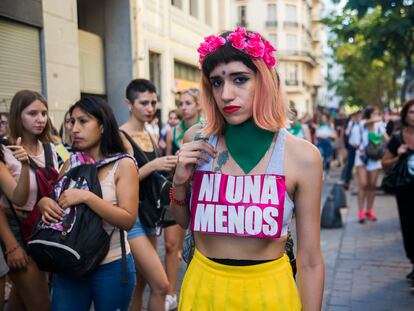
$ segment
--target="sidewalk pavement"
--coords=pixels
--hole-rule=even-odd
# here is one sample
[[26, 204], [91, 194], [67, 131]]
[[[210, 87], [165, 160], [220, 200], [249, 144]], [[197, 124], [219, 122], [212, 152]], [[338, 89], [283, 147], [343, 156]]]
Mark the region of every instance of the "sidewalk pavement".
[[410, 291], [409, 283], [405, 280], [405, 275], [411, 271], [411, 267], [404, 253], [395, 198], [378, 192], [374, 205], [378, 218], [377, 222], [368, 221], [364, 224], [359, 224], [357, 214], [357, 196], [350, 191], [347, 196], [349, 208], [342, 211], [344, 227], [338, 230], [332, 230], [322, 229], [321, 234], [323, 251], [325, 256], [326, 270], [326, 276], [323, 311], [346, 311], [373, 310], [377, 311], [414, 310], [414, 296]]

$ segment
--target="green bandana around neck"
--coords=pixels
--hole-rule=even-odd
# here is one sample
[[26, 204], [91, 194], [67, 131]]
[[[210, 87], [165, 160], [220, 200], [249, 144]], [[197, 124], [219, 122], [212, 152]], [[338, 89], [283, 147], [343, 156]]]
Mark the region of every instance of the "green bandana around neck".
[[271, 145], [275, 133], [257, 127], [253, 120], [250, 119], [241, 124], [233, 125], [226, 123], [224, 133], [225, 142], [230, 154], [236, 162], [247, 175], [259, 162], [263, 157]]

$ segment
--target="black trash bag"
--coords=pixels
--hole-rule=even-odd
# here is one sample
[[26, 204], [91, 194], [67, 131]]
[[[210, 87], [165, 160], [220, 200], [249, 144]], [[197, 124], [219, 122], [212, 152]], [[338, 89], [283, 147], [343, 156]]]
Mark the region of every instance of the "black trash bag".
[[342, 220], [340, 211], [339, 207], [336, 206], [334, 198], [330, 195], [329, 195], [325, 202], [325, 203], [322, 210], [321, 219], [321, 227], [324, 228], [341, 228], [342, 226]]
[[345, 191], [342, 184], [338, 183], [336, 183], [333, 188], [331, 192], [334, 198], [335, 204], [338, 208], [343, 208], [347, 207], [347, 204]]

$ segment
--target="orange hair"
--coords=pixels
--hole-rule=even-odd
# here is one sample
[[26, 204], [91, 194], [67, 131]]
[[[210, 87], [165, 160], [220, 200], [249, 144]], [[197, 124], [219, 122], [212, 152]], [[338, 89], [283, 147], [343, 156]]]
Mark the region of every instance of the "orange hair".
[[[268, 68], [262, 59], [252, 60], [257, 69], [256, 78], [255, 93], [253, 99], [253, 120], [258, 127], [272, 132], [277, 132], [278, 130], [287, 126], [287, 107], [281, 92], [279, 77], [276, 71]], [[203, 136], [207, 137], [211, 135], [219, 135], [223, 134], [225, 123], [224, 117], [218, 108], [213, 95], [211, 85], [208, 77], [203, 73], [201, 77], [201, 89], [200, 100], [201, 104], [204, 109], [207, 121], [203, 131]]]

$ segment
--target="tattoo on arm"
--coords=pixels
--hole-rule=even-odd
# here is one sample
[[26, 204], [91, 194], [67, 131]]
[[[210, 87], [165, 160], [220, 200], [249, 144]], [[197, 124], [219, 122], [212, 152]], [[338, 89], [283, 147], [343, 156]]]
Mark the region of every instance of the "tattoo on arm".
[[222, 172], [222, 166], [227, 163], [227, 162], [229, 158], [229, 153], [226, 149], [225, 151], [223, 151], [218, 155], [217, 162], [217, 167], [215, 167], [214, 171], [217, 172]]

